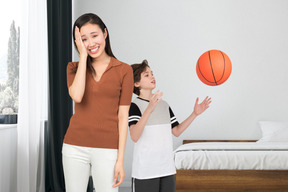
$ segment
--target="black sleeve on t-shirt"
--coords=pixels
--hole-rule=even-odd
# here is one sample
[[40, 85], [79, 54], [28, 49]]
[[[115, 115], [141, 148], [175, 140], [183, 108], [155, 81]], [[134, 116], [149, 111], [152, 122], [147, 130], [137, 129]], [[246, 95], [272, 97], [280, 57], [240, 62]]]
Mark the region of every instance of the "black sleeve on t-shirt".
[[179, 123], [176, 118], [171, 108], [169, 107], [170, 118], [171, 122], [171, 126], [172, 130], [174, 127], [179, 125]]
[[140, 110], [136, 104], [132, 102], [130, 106], [129, 113], [129, 117], [128, 122], [129, 126], [130, 126], [137, 123], [141, 117], [142, 115]]

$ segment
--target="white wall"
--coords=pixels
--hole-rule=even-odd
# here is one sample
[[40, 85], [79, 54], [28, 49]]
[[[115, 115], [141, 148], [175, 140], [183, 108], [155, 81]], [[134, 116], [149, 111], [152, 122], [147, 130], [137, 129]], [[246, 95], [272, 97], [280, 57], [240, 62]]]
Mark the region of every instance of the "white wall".
[[[113, 51], [118, 59], [129, 64], [138, 63], [144, 59], [148, 60], [157, 80], [157, 88], [164, 92], [164, 99], [169, 103], [181, 123], [192, 111], [196, 97], [203, 99], [208, 95], [212, 97], [213, 101], [210, 108], [193, 123], [186, 132], [178, 138], [174, 138], [174, 148], [178, 147], [184, 139], [259, 139], [261, 135], [258, 120], [275, 120], [288, 121], [288, 74], [288, 0], [156, 0], [147, 0], [143, 1], [127, 0], [116, 1], [108, 0], [74, 0], [74, 20], [83, 13], [92, 12], [100, 16], [108, 27]], [[219, 86], [213, 87], [205, 85], [196, 76], [196, 63], [200, 55], [210, 49], [219, 49], [226, 53], [232, 61], [232, 73], [228, 81]], [[125, 186], [130, 182], [133, 145], [132, 141], [128, 137], [125, 163], [127, 176]], [[77, 54], [74, 58], [77, 61]]]
[[16, 183], [17, 173], [17, 158], [16, 160], [17, 152], [17, 125], [15, 124], [1, 124], [0, 127], [0, 180], [0, 192], [16, 191], [16, 187], [17, 187]]

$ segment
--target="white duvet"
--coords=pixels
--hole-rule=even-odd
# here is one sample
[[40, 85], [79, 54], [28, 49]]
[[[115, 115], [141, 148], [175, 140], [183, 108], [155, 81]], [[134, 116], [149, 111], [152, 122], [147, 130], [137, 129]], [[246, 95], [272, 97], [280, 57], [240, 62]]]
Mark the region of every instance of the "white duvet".
[[207, 170], [212, 169], [241, 169], [252, 170], [256, 169], [263, 170], [288, 169], [288, 142], [209, 142], [201, 143], [193, 143], [182, 145], [175, 150], [174, 153], [176, 169], [203, 169]]

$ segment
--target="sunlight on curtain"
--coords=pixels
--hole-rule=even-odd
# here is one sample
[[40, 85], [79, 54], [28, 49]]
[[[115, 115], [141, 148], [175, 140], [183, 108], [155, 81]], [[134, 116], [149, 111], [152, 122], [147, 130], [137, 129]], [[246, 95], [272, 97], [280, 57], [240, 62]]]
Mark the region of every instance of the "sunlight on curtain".
[[47, 19], [46, 0], [22, 0], [22, 19], [20, 35], [20, 58], [19, 81], [19, 99], [18, 124], [17, 167], [17, 191], [25, 192], [44, 191], [44, 145], [43, 133], [44, 121], [47, 120], [48, 106], [47, 90], [48, 88], [48, 56], [47, 33]]

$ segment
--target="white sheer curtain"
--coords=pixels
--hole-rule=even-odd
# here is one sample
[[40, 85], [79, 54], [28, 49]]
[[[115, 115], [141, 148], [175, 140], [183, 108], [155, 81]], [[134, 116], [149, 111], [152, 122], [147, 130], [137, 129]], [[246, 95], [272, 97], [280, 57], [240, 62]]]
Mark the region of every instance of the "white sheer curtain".
[[47, 120], [48, 108], [48, 98], [47, 94], [48, 84], [48, 60], [47, 27], [47, 4], [46, 0], [22, 0], [22, 23], [20, 29], [20, 52], [19, 85], [19, 97], [18, 126], [17, 163], [17, 192], [26, 192], [45, 191], [44, 178], [44, 151], [43, 122]]

